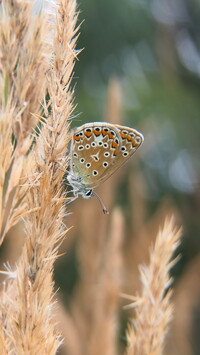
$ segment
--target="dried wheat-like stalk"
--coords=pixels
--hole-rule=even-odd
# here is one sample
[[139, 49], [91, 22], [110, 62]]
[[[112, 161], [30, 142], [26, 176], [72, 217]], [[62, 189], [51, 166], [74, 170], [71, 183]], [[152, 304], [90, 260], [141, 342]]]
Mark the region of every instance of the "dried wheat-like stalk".
[[[105, 254], [99, 272], [99, 280], [95, 297], [93, 298], [92, 319], [87, 345], [89, 355], [116, 355], [116, 350], [118, 327], [117, 321], [118, 313], [119, 294], [121, 281], [121, 275], [120, 273], [122, 265], [121, 261], [121, 252], [124, 223], [122, 212], [116, 208], [112, 215], [111, 228], [105, 248], [106, 249], [100, 251]], [[101, 339], [98, 338], [101, 333]]]
[[164, 341], [173, 313], [173, 307], [170, 299], [172, 293], [171, 289], [166, 292], [171, 282], [169, 274], [171, 267], [175, 264], [176, 260], [171, 260], [173, 253], [179, 244], [180, 240], [181, 231], [174, 228], [174, 224], [172, 219], [167, 219], [162, 230], [158, 234], [155, 245], [150, 252], [150, 261], [148, 266], [140, 266], [140, 272], [142, 287], [141, 295], [137, 298], [133, 298], [133, 307], [135, 307], [135, 317], [128, 329], [127, 334], [128, 344], [127, 355], [160, 355], [163, 353]]
[[[79, 261], [80, 265], [81, 279], [73, 296], [70, 315], [66, 317], [66, 328], [65, 333], [67, 354], [82, 354], [83, 352], [89, 355], [116, 354], [116, 350], [118, 327], [118, 312], [119, 294], [121, 282], [122, 254], [122, 240], [124, 233], [124, 223], [123, 216], [120, 210], [115, 208], [111, 216], [111, 222], [110, 229], [106, 228], [100, 219], [96, 224], [96, 233], [92, 235], [89, 231], [89, 226], [85, 221], [85, 227], [82, 220], [82, 233], [83, 243], [79, 247]], [[99, 218], [104, 217], [103, 213], [95, 216], [95, 211], [93, 207], [94, 216]], [[89, 234], [90, 242], [88, 239], [87, 234]], [[92, 211], [88, 211], [90, 216]]]
[[[73, 112], [73, 92], [70, 88], [76, 54], [75, 50], [76, 36], [76, 23], [77, 17], [75, 0], [59, 0], [55, 9], [57, 10], [56, 21], [52, 23], [52, 31], [55, 35], [51, 64], [47, 73], [48, 88], [51, 105], [51, 112], [48, 116], [38, 138], [34, 149], [27, 159], [28, 165], [27, 184], [29, 188], [25, 199], [27, 208], [29, 212], [25, 219], [26, 236], [24, 248], [14, 274], [14, 279], [10, 281], [3, 293], [1, 308], [0, 351], [1, 354], [35, 354], [48, 355], [55, 354], [62, 341], [57, 326], [53, 311], [54, 304], [53, 299], [53, 282], [52, 278], [53, 264], [57, 255], [58, 246], [67, 231], [63, 223], [63, 218], [65, 214], [65, 195], [62, 182], [67, 163], [66, 151], [70, 136], [68, 132], [69, 126], [68, 120]], [[36, 76], [36, 81], [41, 79]]]
[[44, 77], [48, 62], [48, 54], [50, 48], [45, 41], [45, 36], [49, 26], [42, 16], [38, 13], [33, 13], [35, 1], [8, 0], [0, 2], [0, 107], [0, 134], [1, 132], [0, 144], [0, 246], [9, 229], [18, 222], [20, 216], [24, 214], [26, 210], [26, 206], [23, 200], [25, 189], [20, 187], [20, 179], [24, 174], [26, 155], [32, 141], [30, 132], [35, 125], [35, 120], [32, 113], [39, 114], [41, 111], [41, 100], [44, 96], [46, 81]]

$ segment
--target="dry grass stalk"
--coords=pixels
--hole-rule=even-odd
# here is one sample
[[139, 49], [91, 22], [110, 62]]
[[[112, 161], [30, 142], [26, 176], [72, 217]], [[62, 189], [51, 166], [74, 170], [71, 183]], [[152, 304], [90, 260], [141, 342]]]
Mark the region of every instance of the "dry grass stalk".
[[[63, 218], [65, 214], [65, 194], [62, 183], [67, 164], [66, 150], [70, 136], [68, 132], [69, 126], [67, 122], [73, 111], [72, 92], [70, 88], [76, 54], [75, 50], [76, 36], [76, 31], [75, 27], [77, 18], [75, 0], [59, 0], [57, 8], [54, 47], [50, 68], [47, 73], [48, 88], [52, 109], [41, 132], [34, 149], [28, 157], [28, 173], [27, 182], [29, 189], [25, 199], [27, 208], [29, 212], [25, 219], [26, 236], [25, 243], [20, 259], [16, 267], [14, 279], [9, 281], [7, 288], [3, 292], [3, 296], [1, 308], [0, 354], [36, 354], [47, 355], [55, 354], [61, 342], [60, 334], [58, 330], [53, 311], [54, 304], [53, 299], [53, 289], [54, 285], [52, 277], [54, 261], [57, 255], [58, 247], [66, 232], [66, 228], [63, 224]], [[37, 114], [37, 106], [28, 109]], [[37, 83], [40, 79], [37, 74], [34, 79]], [[21, 132], [27, 132], [28, 126], [26, 130]]]
[[163, 351], [165, 337], [168, 330], [169, 324], [172, 318], [173, 308], [171, 301], [172, 290], [165, 293], [169, 286], [171, 281], [169, 274], [171, 267], [175, 264], [176, 260], [171, 260], [173, 253], [179, 244], [181, 232], [180, 230], [175, 230], [174, 226], [173, 219], [167, 219], [162, 230], [158, 234], [154, 247], [150, 251], [150, 259], [149, 266], [140, 266], [140, 274], [142, 286], [141, 294], [138, 299], [139, 303], [135, 309], [135, 317], [133, 321], [129, 326], [127, 333], [128, 344], [127, 355], [161, 355]]
[[122, 85], [119, 79], [114, 77], [110, 79], [108, 84], [107, 101], [105, 118], [105, 122], [107, 122], [115, 124], [122, 124], [123, 114], [123, 102]]
[[[123, 224], [123, 217], [121, 212], [119, 209], [115, 209], [112, 214], [111, 227], [106, 244], [101, 252], [103, 252], [102, 265], [99, 274], [99, 282], [93, 306], [93, 323], [90, 329], [89, 344], [88, 355], [94, 355], [116, 355], [116, 349], [118, 329], [117, 321], [118, 317], [119, 299], [120, 286], [121, 282], [121, 276], [120, 272], [122, 267], [122, 252]], [[99, 334], [101, 334], [101, 340], [99, 340]]]
[[[143, 193], [146, 188], [145, 182], [140, 173], [139, 166], [138, 167], [136, 161], [136, 169], [134, 172], [134, 180], [130, 175], [129, 192], [131, 206], [130, 210], [131, 218], [131, 224], [127, 230], [126, 241], [124, 251], [124, 260], [126, 272], [123, 280], [124, 284], [123, 288], [125, 293], [131, 294], [135, 294], [136, 290], [140, 289], [141, 286], [139, 278], [138, 265], [149, 262], [149, 249], [150, 245], [156, 238], [157, 232], [160, 226], [164, 225], [167, 215], [173, 215], [178, 224], [181, 225], [182, 223], [180, 215], [172, 200], [166, 197], [160, 204], [156, 212], [149, 218], [145, 217], [147, 210], [147, 206], [145, 202]], [[139, 212], [140, 216], [136, 216]]]
[[[112, 214], [111, 226], [107, 232], [102, 235], [102, 227], [100, 223], [96, 229], [96, 234], [90, 235], [91, 241], [85, 239], [83, 233], [84, 242], [80, 245], [79, 254], [81, 280], [78, 285], [71, 306], [71, 316], [67, 317], [66, 341], [67, 353], [80, 355], [84, 352], [89, 355], [107, 354], [112, 355], [116, 354], [116, 350], [118, 327], [117, 323], [119, 302], [119, 296], [121, 281], [121, 276], [122, 240], [124, 227], [122, 214], [120, 210], [115, 209]], [[78, 345], [72, 342], [73, 339], [77, 339]], [[69, 331], [73, 332], [72, 337]], [[104, 220], [105, 217], [101, 211]], [[84, 234], [87, 234], [87, 229]]]
[[40, 101], [44, 96], [46, 81], [44, 77], [48, 62], [48, 54], [50, 47], [46, 44], [44, 36], [48, 30], [48, 26], [43, 17], [38, 14], [33, 14], [34, 1], [7, 0], [0, 3], [0, 94], [0, 104], [1, 108], [0, 119], [0, 126], [1, 136], [0, 147], [1, 151], [0, 160], [0, 205], [0, 244], [2, 244], [4, 238], [9, 229], [13, 226], [26, 211], [26, 206], [22, 198], [24, 194], [24, 189], [20, 188], [20, 179], [24, 174], [26, 155], [32, 140], [30, 134], [32, 129], [35, 125], [35, 119], [31, 113], [39, 114], [41, 111], [41, 105]]
[[198, 322], [200, 291], [200, 278], [199, 274], [200, 266], [200, 254], [198, 253], [196, 257], [191, 261], [183, 274], [176, 284], [175, 294], [173, 298], [175, 310], [174, 311], [174, 317], [170, 331], [168, 342], [165, 350], [165, 355], [178, 355], [176, 354], [187, 355], [198, 354], [199, 350], [198, 333]]

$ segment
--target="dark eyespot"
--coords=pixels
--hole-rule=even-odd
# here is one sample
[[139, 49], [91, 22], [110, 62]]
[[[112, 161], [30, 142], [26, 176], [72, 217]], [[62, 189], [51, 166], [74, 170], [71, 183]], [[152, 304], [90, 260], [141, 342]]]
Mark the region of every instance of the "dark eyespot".
[[77, 158], [78, 156], [79, 155], [75, 152], [72, 154], [74, 155], [72, 156]]
[[90, 197], [88, 196], [92, 196], [92, 190], [88, 190], [85, 194], [85, 196]]
[[123, 155], [124, 157], [128, 156], [129, 153], [128, 152], [124, 152]]
[[108, 162], [103, 162], [103, 167], [107, 167], [109, 165]]
[[110, 130], [107, 128], [103, 128], [104, 131], [107, 132]]
[[115, 135], [115, 132], [112, 130], [109, 132], [113, 135]]
[[84, 157], [83, 159], [82, 157], [80, 160], [81, 163], [84, 163], [85, 161]]
[[94, 129], [99, 132], [100, 130], [100, 128], [99, 127], [95, 127]]
[[103, 144], [102, 141], [99, 141], [98, 144], [100, 146], [104, 145]]
[[92, 147], [96, 147], [96, 143], [94, 142], [91, 143]]
[[94, 170], [93, 173], [94, 176], [98, 175], [98, 171], [96, 170]]
[[121, 151], [125, 151], [126, 149], [125, 145], [124, 147], [123, 145], [121, 148]]
[[78, 150], [83, 150], [84, 148], [83, 144], [82, 146], [81, 144], [79, 147], [78, 145]]
[[87, 163], [86, 166], [88, 169], [91, 165], [91, 163]]
[[117, 137], [115, 140], [115, 141], [118, 145], [119, 143], [119, 141]]
[[84, 130], [87, 132], [92, 132], [91, 128], [88, 128]]
[[95, 161], [99, 161], [99, 159], [98, 155], [93, 155], [92, 157]]
[[104, 148], [108, 148], [108, 143], [105, 143], [103, 144]]
[[86, 149], [89, 149], [90, 147], [89, 143], [88, 145], [87, 143], [85, 146]]
[[110, 156], [110, 153], [109, 152], [105, 152], [104, 155], [106, 157]]

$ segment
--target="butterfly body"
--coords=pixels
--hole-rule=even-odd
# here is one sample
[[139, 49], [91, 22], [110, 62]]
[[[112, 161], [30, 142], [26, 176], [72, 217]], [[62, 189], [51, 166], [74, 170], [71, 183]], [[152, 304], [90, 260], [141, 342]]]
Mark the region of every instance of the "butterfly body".
[[71, 143], [70, 154], [70, 169], [68, 177], [68, 180], [73, 189], [74, 196], [76, 197], [80, 194], [85, 198], [90, 198], [94, 196], [93, 189], [106, 180], [132, 156], [143, 142], [143, 137], [141, 133], [132, 128], [104, 122], [94, 122], [85, 124], [74, 130]]

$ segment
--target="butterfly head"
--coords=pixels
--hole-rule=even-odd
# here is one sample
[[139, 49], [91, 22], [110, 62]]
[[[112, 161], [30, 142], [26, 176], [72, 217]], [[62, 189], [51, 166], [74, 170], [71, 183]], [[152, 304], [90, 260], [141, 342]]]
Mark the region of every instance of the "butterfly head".
[[73, 193], [75, 197], [78, 197], [78, 195], [82, 195], [83, 198], [88, 199], [92, 198], [94, 196], [93, 194], [93, 190], [87, 187], [82, 181], [82, 177], [80, 176], [78, 176], [72, 172], [69, 172], [67, 179], [69, 183], [72, 187], [73, 189]]
[[101, 206], [104, 213], [105, 214], [109, 214], [109, 211], [108, 211], [99, 195], [92, 189], [88, 188], [82, 181], [82, 179], [80, 176], [76, 176], [76, 175], [70, 172], [68, 175], [67, 179], [73, 189], [73, 192], [75, 199], [79, 196], [77, 195], [82, 195], [83, 198], [88, 199], [92, 198], [92, 197], [96, 196], [99, 201]]

